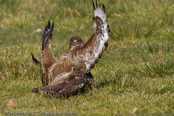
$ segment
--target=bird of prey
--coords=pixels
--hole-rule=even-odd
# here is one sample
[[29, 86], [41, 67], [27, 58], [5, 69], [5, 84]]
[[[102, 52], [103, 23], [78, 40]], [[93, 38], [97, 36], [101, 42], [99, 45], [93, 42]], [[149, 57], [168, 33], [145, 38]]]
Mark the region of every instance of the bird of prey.
[[70, 51], [69, 53], [65, 53], [60, 56], [59, 60], [56, 59], [52, 53], [51, 44], [53, 34], [52, 34], [54, 26], [54, 22], [51, 25], [50, 20], [46, 26], [44, 33], [42, 37], [42, 44], [41, 63], [32, 55], [32, 58], [35, 63], [40, 64], [41, 64], [42, 67], [42, 82], [43, 86], [41, 87], [35, 88], [31, 91], [36, 93], [39, 92], [44, 92], [53, 94], [54, 97], [66, 97], [66, 98], [77, 93], [77, 92], [83, 88], [88, 85], [92, 87], [94, 87], [94, 81], [92, 75], [91, 76], [90, 71], [94, 66], [98, 60], [106, 49], [107, 48], [110, 35], [110, 31], [109, 27], [108, 22], [106, 19], [105, 6], [101, 3], [96, 0], [95, 1], [95, 2], [92, 0], [94, 13], [93, 22], [93, 33], [89, 40], [88, 40], [85, 45], [83, 41], [80, 37], [72, 37], [69, 44]]

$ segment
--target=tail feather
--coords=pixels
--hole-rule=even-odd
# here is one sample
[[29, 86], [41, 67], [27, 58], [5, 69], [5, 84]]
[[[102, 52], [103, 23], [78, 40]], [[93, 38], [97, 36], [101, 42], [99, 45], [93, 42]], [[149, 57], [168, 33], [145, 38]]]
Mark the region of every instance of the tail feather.
[[33, 93], [39, 93], [39, 88], [34, 88], [30, 91]]

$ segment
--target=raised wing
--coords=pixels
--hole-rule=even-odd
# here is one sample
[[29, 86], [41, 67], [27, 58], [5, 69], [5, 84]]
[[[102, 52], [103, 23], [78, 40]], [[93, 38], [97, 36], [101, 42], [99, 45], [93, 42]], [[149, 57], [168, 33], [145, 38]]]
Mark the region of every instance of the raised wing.
[[78, 91], [83, 89], [84, 87], [88, 85], [92, 85], [93, 81], [93, 78], [87, 76], [87, 75], [77, 72], [76, 73], [72, 72], [70, 76], [67, 78], [65, 82], [61, 83], [51, 84], [43, 87], [37, 88], [35, 88], [31, 91], [35, 93], [41, 92], [39, 93], [43, 93], [43, 92], [52, 94], [55, 98], [61, 97], [62, 98], [67, 98], [78, 93]]
[[44, 33], [42, 37], [42, 52], [41, 56], [42, 72], [42, 82], [43, 86], [47, 85], [48, 83], [48, 70], [53, 64], [57, 62], [57, 61], [54, 56], [52, 52], [51, 45], [52, 38], [52, 34], [54, 26], [54, 22], [51, 27], [50, 21], [49, 20], [48, 25], [46, 25]]
[[82, 70], [83, 72], [88, 73], [94, 66], [97, 62], [99, 58], [100, 58], [102, 54], [106, 49], [107, 48], [110, 35], [110, 31], [108, 23], [109, 22], [105, 19], [107, 18], [106, 16], [105, 9], [104, 5], [99, 2], [96, 1], [94, 5], [94, 1], [92, 1], [93, 3], [94, 14], [93, 21], [93, 29], [94, 31], [92, 36], [91, 37], [83, 47], [83, 48], [79, 50], [73, 54], [72, 53], [73, 59], [73, 64], [78, 68]]

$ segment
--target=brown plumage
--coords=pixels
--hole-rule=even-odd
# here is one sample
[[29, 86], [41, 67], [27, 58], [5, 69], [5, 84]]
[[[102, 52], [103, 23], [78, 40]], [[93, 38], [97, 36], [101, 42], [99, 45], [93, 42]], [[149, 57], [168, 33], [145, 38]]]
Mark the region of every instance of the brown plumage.
[[72, 53], [73, 61], [73, 65], [80, 68], [84, 73], [88, 73], [94, 66], [97, 62], [99, 58], [100, 58], [102, 54], [106, 49], [107, 48], [110, 35], [110, 31], [108, 23], [107, 19], [106, 21], [106, 16], [105, 9], [104, 5], [99, 2], [96, 1], [96, 7], [93, 1], [93, 5], [94, 13], [93, 23], [93, 27], [94, 31], [91, 37], [87, 42], [81, 49], [74, 51], [70, 52]]
[[82, 90], [85, 86], [89, 86], [92, 85], [93, 81], [93, 78], [90, 78], [89, 75], [85, 74], [82, 72], [74, 72], [70, 74], [66, 80], [67, 81], [65, 81], [61, 83], [56, 83], [47, 85], [47, 86], [36, 88], [35, 88], [31, 91], [36, 93], [41, 92], [50, 93], [54, 96], [53, 97], [57, 98], [59, 97], [63, 98], [67, 98], [78, 93], [78, 91]]
[[[83, 88], [87, 85], [94, 87], [94, 83], [93, 78], [90, 72], [89, 72], [94, 66], [95, 65], [102, 54], [106, 49], [107, 48], [110, 35], [110, 31], [106, 17], [105, 9], [104, 5], [99, 2], [96, 0], [95, 5], [93, 1], [93, 5], [94, 11], [93, 25], [93, 29], [94, 31], [91, 37], [87, 42], [85, 45], [83, 41], [80, 37], [72, 37], [70, 41], [69, 46], [70, 51], [69, 53], [65, 53], [60, 56], [59, 60], [56, 60], [52, 52], [51, 48], [52, 34], [54, 26], [54, 22], [51, 26], [51, 23], [49, 22], [45, 29], [42, 39], [42, 52], [41, 56], [42, 76], [42, 82], [43, 86], [38, 88], [34, 88], [31, 92], [44, 92], [51, 93], [56, 97], [68, 97], [71, 95], [73, 95]], [[32, 59], [39, 64], [39, 62], [32, 54]]]
[[[35, 58], [33, 54], [32, 53], [32, 58], [35, 63], [37, 64], [41, 64], [42, 68], [42, 80], [43, 86], [38, 88], [35, 88], [31, 91], [35, 93], [41, 92], [52, 93], [54, 97], [66, 97], [66, 98], [77, 93], [77, 92], [83, 88], [88, 85], [94, 88], [94, 81], [92, 76], [91, 73], [84, 73], [79, 70], [75, 70], [75, 69], [72, 64], [72, 58], [71, 53], [65, 53], [61, 55], [58, 61], [56, 61], [56, 60], [52, 53], [51, 48], [52, 33], [49, 32], [53, 30], [53, 29], [54, 28], [50, 29], [51, 26], [46, 26], [46, 27], [42, 40], [42, 52], [41, 63]], [[72, 37], [70, 41], [70, 51], [76, 49], [80, 49], [84, 44], [81, 38], [77, 37]], [[51, 25], [49, 21], [47, 25]]]

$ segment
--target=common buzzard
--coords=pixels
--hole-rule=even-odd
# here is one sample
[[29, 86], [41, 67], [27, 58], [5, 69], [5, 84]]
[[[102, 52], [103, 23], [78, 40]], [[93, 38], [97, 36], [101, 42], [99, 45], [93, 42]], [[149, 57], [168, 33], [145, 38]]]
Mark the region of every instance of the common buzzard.
[[[70, 52], [69, 53], [65, 53], [60, 56], [59, 60], [56, 59], [53, 54], [51, 48], [52, 34], [54, 26], [54, 22], [51, 26], [50, 20], [46, 26], [44, 33], [42, 37], [42, 52], [41, 56], [42, 76], [42, 82], [43, 86], [38, 88], [34, 88], [31, 92], [44, 92], [51, 93], [56, 97], [68, 97], [76, 93], [87, 85], [94, 87], [94, 83], [92, 75], [91, 76], [90, 71], [94, 66], [98, 60], [106, 49], [107, 48], [110, 35], [110, 31], [109, 27], [108, 22], [106, 19], [105, 6], [101, 3], [96, 0], [95, 0], [95, 4], [92, 0], [94, 13], [93, 22], [93, 33], [89, 40], [88, 40], [86, 44], [84, 44], [83, 40], [79, 37], [72, 37], [69, 44], [70, 48]], [[34, 58], [33, 54], [32, 56], [33, 60], [37, 63], [40, 63]]]

